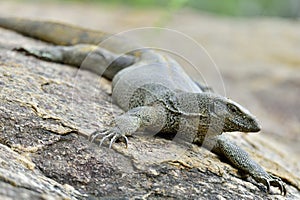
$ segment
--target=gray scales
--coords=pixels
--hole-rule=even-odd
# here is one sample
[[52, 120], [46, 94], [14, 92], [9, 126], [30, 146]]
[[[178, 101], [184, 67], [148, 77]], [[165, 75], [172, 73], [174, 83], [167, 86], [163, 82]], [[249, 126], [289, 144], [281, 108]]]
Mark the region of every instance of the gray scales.
[[[225, 158], [238, 169], [250, 175], [259, 183], [265, 184], [268, 193], [271, 186], [278, 187], [281, 194], [286, 195], [286, 191], [283, 181], [279, 178], [268, 173], [258, 164], [242, 149], [228, 139], [221, 133], [234, 131], [247, 132], [260, 132], [260, 126], [254, 116], [239, 104], [227, 98], [214, 93], [207, 88], [195, 82], [188, 76], [177, 62], [168, 56], [162, 55], [150, 49], [144, 49], [131, 43], [120, 37], [116, 37], [112, 40], [106, 41], [110, 34], [98, 31], [94, 31], [65, 24], [16, 18], [0, 18], [0, 26], [9, 29], [13, 30], [25, 35], [58, 45], [40, 48], [27, 48], [23, 47], [18, 49], [39, 58], [84, 68], [112, 80], [113, 92], [112, 97], [115, 103], [123, 109], [125, 113], [115, 118], [113, 125], [109, 130], [97, 131], [90, 136], [92, 140], [100, 137], [100, 145], [106, 140], [110, 140], [109, 147], [119, 138], [124, 138], [127, 147], [128, 140], [127, 136], [141, 130], [147, 130], [167, 138], [172, 138], [179, 134], [182, 139], [198, 144]], [[126, 54], [119, 54], [123, 51], [134, 50]], [[97, 44], [104, 41], [100, 48]]]

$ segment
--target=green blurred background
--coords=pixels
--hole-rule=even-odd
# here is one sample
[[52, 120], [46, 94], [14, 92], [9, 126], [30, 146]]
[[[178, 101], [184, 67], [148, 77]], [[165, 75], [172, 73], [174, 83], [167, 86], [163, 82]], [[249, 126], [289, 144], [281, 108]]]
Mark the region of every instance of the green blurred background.
[[292, 18], [296, 19], [300, 17], [300, 0], [57, 0], [60, 1], [67, 1], [90, 2], [98, 2], [105, 3], [113, 5], [119, 5], [121, 4], [134, 7], [149, 8], [154, 8], [156, 7], [162, 9], [175, 10], [183, 8], [192, 8], [192, 9], [210, 12], [222, 15], [233, 16], [251, 17], [268, 16], [275, 16], [288, 18]]

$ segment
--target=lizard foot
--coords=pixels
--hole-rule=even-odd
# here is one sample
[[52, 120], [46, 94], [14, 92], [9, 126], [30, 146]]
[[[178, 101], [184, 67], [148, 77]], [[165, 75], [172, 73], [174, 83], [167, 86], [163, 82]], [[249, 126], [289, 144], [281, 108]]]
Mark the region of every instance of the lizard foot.
[[89, 140], [92, 142], [100, 136], [104, 136], [103, 137], [98, 145], [101, 146], [105, 140], [110, 139], [109, 149], [110, 148], [111, 148], [113, 144], [116, 140], [120, 138], [124, 138], [125, 140], [126, 149], [128, 146], [128, 138], [123, 134], [116, 128], [111, 128], [113, 129], [108, 129], [101, 131], [98, 130], [94, 132], [90, 135]]
[[261, 178], [261, 181], [260, 182], [264, 184], [267, 188], [267, 191], [269, 194], [270, 190], [270, 186], [278, 187], [280, 190], [280, 194], [285, 196], [287, 192], [283, 182], [280, 178], [270, 174], [268, 174], [268, 176]]

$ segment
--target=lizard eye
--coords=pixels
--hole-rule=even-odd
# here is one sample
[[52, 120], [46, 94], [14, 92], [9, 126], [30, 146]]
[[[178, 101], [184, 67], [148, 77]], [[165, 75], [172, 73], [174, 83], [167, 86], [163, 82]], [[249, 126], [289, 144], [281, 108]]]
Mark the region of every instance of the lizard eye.
[[228, 104], [227, 107], [232, 113], [234, 113], [238, 112], [238, 108], [235, 106], [231, 104]]

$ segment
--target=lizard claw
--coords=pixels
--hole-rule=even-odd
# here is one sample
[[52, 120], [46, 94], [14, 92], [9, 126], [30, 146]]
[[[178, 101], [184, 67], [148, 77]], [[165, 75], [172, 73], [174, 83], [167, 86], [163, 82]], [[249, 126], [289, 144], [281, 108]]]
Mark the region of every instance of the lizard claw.
[[283, 182], [279, 177], [274, 176], [270, 174], [268, 174], [268, 177], [264, 177], [262, 180], [262, 181], [267, 188], [267, 191], [269, 194], [270, 190], [270, 186], [278, 187], [280, 190], [280, 194], [285, 196], [287, 192]]
[[270, 184], [275, 187], [278, 187], [280, 190], [282, 195], [283, 194], [285, 196], [287, 192], [282, 180], [278, 177], [271, 175], [270, 176], [274, 179], [270, 181]]
[[119, 138], [124, 138], [125, 140], [125, 144], [127, 149], [128, 147], [128, 138], [123, 134], [115, 128], [113, 129], [112, 129], [101, 131], [96, 131], [91, 134], [89, 138], [90, 141], [92, 142], [100, 136], [104, 136], [101, 140], [99, 144], [99, 146], [102, 146], [103, 142], [108, 139], [110, 138], [109, 148], [111, 148], [114, 142]]

